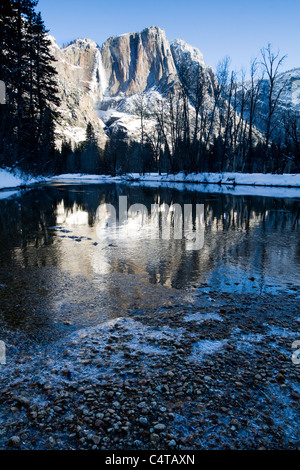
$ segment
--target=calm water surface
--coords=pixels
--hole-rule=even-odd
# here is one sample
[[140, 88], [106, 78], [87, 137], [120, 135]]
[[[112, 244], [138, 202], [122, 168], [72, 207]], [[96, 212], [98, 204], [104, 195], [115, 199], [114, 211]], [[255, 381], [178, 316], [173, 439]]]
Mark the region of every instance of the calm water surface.
[[[0, 200], [0, 313], [2, 336], [8, 331], [17, 331], [38, 342], [53, 340], [81, 327], [91, 326], [108, 319], [136, 312], [157, 310], [163, 304], [176, 303], [186, 290], [197, 287], [200, 292], [218, 291], [263, 293], [270, 292], [277, 294], [287, 291], [298, 292], [300, 285], [300, 199], [225, 195], [183, 191], [165, 188], [155, 189], [118, 184], [86, 185], [70, 185], [56, 184], [30, 190], [15, 198]], [[202, 249], [191, 249], [191, 242], [186, 239], [178, 240], [150, 239], [151, 219], [144, 216], [142, 228], [139, 217], [130, 218], [130, 229], [126, 232], [119, 228], [112, 227], [104, 204], [111, 204], [118, 210], [119, 196], [128, 196], [128, 205], [144, 204], [150, 214], [152, 204], [167, 205], [204, 204], [203, 226], [204, 242]], [[191, 232], [196, 226], [196, 220], [191, 220]]]

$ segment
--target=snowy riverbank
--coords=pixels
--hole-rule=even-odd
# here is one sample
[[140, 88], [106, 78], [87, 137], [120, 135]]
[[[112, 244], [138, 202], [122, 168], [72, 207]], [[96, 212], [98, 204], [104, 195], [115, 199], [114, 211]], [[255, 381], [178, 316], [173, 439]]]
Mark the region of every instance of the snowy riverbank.
[[33, 177], [30, 175], [21, 172], [17, 170], [14, 171], [10, 169], [0, 169], [0, 199], [8, 197], [16, 192], [11, 190], [13, 190], [31, 186], [33, 184], [41, 182], [46, 181], [46, 178], [42, 177]]
[[68, 183], [72, 184], [83, 183], [91, 184], [110, 183], [122, 183], [155, 188], [156, 187], [165, 187], [179, 191], [195, 191], [203, 193], [220, 193], [225, 194], [254, 196], [294, 198], [300, 197], [300, 174], [290, 175], [265, 175], [261, 174], [217, 173], [209, 173], [184, 175], [184, 173], [180, 173], [173, 175], [151, 173], [146, 175], [134, 174], [129, 174], [115, 177], [103, 175], [66, 174], [53, 177], [49, 181], [56, 183]]
[[50, 182], [57, 183], [68, 183], [72, 184], [77, 183], [99, 184], [104, 183], [118, 183], [135, 184], [150, 187], [168, 187], [178, 190], [182, 190], [240, 195], [251, 195], [277, 197], [300, 197], [300, 174], [287, 174], [281, 175], [265, 174], [219, 173], [212, 173], [190, 174], [186, 175], [182, 172], [174, 175], [166, 174], [149, 173], [144, 175], [133, 173], [114, 177], [109, 175], [65, 174], [54, 176], [49, 178], [39, 177], [34, 177], [11, 171], [4, 169], [0, 169], [0, 200], [17, 194], [17, 190], [25, 187], [27, 188], [34, 184]]
[[300, 174], [283, 174], [283, 175], [252, 173], [254, 174], [240, 173], [214, 173], [186, 174], [182, 172], [173, 175], [164, 173], [160, 175], [156, 173], [150, 173], [143, 175], [137, 173], [133, 173], [115, 177], [103, 175], [66, 174], [53, 177], [51, 181], [60, 180], [86, 180], [90, 182], [109, 181], [118, 181], [151, 182], [164, 183], [168, 182], [175, 183], [188, 183], [229, 185], [233, 186], [238, 185], [263, 186], [280, 187], [289, 187], [300, 188]]

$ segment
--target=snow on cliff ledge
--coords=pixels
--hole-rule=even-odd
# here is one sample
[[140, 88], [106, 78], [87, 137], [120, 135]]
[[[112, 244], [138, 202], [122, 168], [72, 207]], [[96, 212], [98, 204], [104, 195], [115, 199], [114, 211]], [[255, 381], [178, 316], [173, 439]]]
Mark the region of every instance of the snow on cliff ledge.
[[199, 49], [188, 44], [184, 40], [180, 39], [176, 39], [171, 42], [171, 47], [173, 55], [175, 55], [177, 59], [177, 62], [181, 63], [185, 63], [185, 62], [194, 64], [198, 64], [204, 68], [205, 68], [205, 64], [203, 56]]

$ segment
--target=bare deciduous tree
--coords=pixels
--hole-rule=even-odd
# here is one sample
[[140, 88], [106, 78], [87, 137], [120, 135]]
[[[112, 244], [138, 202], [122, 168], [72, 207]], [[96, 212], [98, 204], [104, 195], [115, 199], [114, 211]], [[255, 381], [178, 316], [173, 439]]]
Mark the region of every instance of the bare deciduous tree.
[[248, 146], [249, 169], [252, 173], [253, 170], [253, 129], [255, 124], [255, 120], [258, 100], [260, 95], [262, 82], [264, 75], [258, 76], [259, 63], [257, 57], [251, 61], [250, 68], [250, 87], [247, 91], [247, 101], [249, 116]]
[[269, 45], [261, 50], [261, 64], [266, 74], [268, 83], [267, 94], [267, 112], [266, 117], [265, 140], [264, 170], [264, 173], [266, 169], [266, 163], [269, 152], [269, 147], [274, 129], [273, 120], [278, 104], [279, 99], [287, 84], [285, 81], [280, 85], [278, 80], [280, 69], [287, 55], [281, 56], [279, 51], [273, 52], [271, 44], [267, 44]]

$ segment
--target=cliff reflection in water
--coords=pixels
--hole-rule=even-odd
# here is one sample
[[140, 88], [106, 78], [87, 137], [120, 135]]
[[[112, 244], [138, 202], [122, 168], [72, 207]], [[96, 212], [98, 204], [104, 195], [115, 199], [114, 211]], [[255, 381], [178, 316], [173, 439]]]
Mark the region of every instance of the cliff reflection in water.
[[[75, 186], [48, 187], [27, 193], [19, 200], [1, 201], [0, 222], [1, 227], [0, 244], [1, 265], [29, 267], [55, 266], [64, 271], [84, 275], [117, 273], [147, 275], [151, 283], [159, 283], [170, 287], [181, 288], [207, 281], [214, 271], [214, 282], [221, 288], [225, 288], [228, 277], [235, 281], [244, 274], [258, 276], [261, 283], [277, 278], [278, 284], [299, 283], [300, 244], [299, 233], [299, 204], [298, 200], [255, 197], [237, 197], [230, 195], [212, 195], [197, 193], [187, 193], [165, 189], [153, 189], [116, 185], [79, 185]], [[204, 231], [204, 245], [200, 250], [191, 250], [187, 239], [173, 239], [174, 212], [169, 212], [171, 235], [169, 240], [164, 240], [161, 233], [153, 238], [153, 233], [158, 229], [151, 218], [151, 207], [155, 203], [161, 207], [179, 205], [190, 204], [195, 208], [197, 204], [204, 204], [204, 220], [196, 220], [195, 210], [190, 221], [190, 233]], [[149, 214], [136, 214], [129, 218], [127, 231], [122, 226], [114, 228], [105, 204], [109, 204], [116, 208], [117, 222], [119, 218], [119, 196], [128, 196], [128, 207], [134, 204], [144, 204]]]
[[[5, 339], [5, 328], [20, 330], [35, 341], [52, 341], [79, 328], [97, 324], [102, 321], [137, 311], [152, 312], [167, 302], [182, 298], [185, 289], [195, 285], [207, 291], [211, 290], [261, 293], [266, 290], [275, 293], [282, 289], [298, 290], [299, 286], [300, 244], [299, 231], [299, 200], [205, 194], [164, 189], [150, 189], [114, 184], [108, 185], [74, 185], [50, 186], [25, 192], [21, 197], [0, 201], [0, 332]], [[203, 232], [203, 247], [198, 250], [191, 249], [191, 241], [184, 238], [174, 240], [172, 229], [175, 212], [171, 211], [169, 215], [171, 238], [151, 237], [151, 233], [161, 229], [151, 218], [151, 204], [157, 204], [164, 209], [162, 215], [167, 214], [167, 207], [204, 204], [204, 213], [197, 220], [195, 210], [187, 225], [189, 237], [199, 230]], [[128, 224], [128, 230], [118, 226], [119, 215], [118, 208], [120, 196], [128, 196], [128, 206], [143, 204], [148, 212], [133, 214]], [[106, 203], [116, 208], [116, 224], [111, 223]]]

